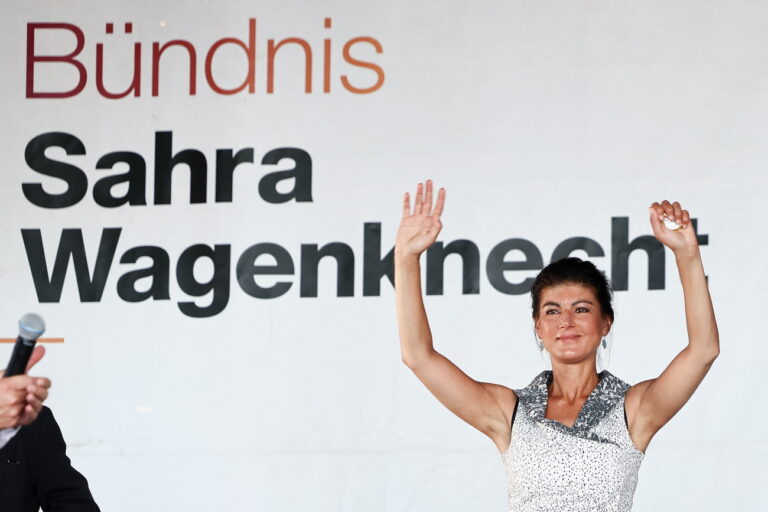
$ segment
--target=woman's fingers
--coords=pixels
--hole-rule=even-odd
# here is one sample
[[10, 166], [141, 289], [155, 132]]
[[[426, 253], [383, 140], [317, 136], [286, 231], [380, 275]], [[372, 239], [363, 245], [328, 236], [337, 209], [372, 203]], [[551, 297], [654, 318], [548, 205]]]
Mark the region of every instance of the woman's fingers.
[[411, 210], [410, 197], [410, 193], [405, 193], [402, 206], [402, 217], [405, 218], [412, 215], [441, 216], [444, 207], [445, 195], [445, 189], [441, 188], [438, 192], [436, 201], [433, 209], [434, 189], [432, 180], [427, 180], [426, 183], [418, 183], [414, 199], [413, 210]]
[[678, 224], [682, 224], [682, 209], [679, 202], [675, 201], [672, 205], [673, 209], [673, 213], [674, 217], [673, 218]]
[[661, 204], [664, 216], [671, 220], [674, 220], [674, 208], [670, 202], [666, 200], [664, 200]]
[[418, 215], [422, 213], [423, 203], [423, 187], [422, 182], [418, 184], [414, 204], [414, 209], [413, 214]]
[[650, 208], [653, 213], [652, 220], [657, 223], [661, 223], [664, 212], [664, 210], [660, 203], [654, 202]]
[[433, 211], [433, 215], [439, 219], [443, 211], [444, 207], [446, 192], [444, 188], [440, 188], [438, 194], [437, 202]]
[[408, 192], [407, 191], [404, 195], [403, 203], [402, 208], [402, 217], [405, 218], [409, 216], [410, 216], [410, 197]]
[[[668, 229], [674, 230], [685, 229], [691, 222], [690, 213], [682, 208], [681, 204], [676, 201], [672, 203], [666, 200], [660, 203], [656, 202], [652, 203], [649, 210], [652, 214], [652, 221], [655, 217], [656, 222], [664, 226]], [[668, 226], [664, 219], [675, 222], [680, 226], [676, 228]]]
[[432, 189], [433, 185], [431, 180], [426, 180], [426, 192], [425, 196], [424, 209], [423, 213], [427, 215], [431, 215], [432, 205], [432, 194], [433, 190]]
[[[676, 230], [683, 227], [682, 209], [679, 202], [670, 203], [669, 201], [665, 200], [659, 205], [661, 207], [656, 210], [662, 211], [659, 217], [659, 221], [663, 223], [668, 229]], [[677, 223], [677, 227], [670, 223]], [[654, 203], [655, 205], [659, 203]]]

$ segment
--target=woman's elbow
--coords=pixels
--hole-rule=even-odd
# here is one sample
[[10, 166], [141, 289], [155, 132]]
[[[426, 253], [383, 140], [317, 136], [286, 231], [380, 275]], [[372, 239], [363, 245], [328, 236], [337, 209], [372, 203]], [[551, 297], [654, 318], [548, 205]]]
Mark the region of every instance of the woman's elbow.
[[403, 354], [401, 359], [404, 364], [412, 371], [415, 373], [419, 367], [418, 359], [411, 356], [406, 356], [408, 355]]
[[717, 358], [720, 354], [720, 350], [719, 341], [714, 344], [714, 348], [712, 350], [710, 354], [710, 360], [709, 364], [711, 365]]
[[715, 339], [705, 350], [700, 351], [699, 356], [707, 367], [711, 366], [720, 354], [719, 340]]
[[421, 368], [423, 367], [424, 363], [429, 357], [429, 353], [418, 353], [402, 351], [401, 356], [402, 361], [409, 369], [415, 373]]

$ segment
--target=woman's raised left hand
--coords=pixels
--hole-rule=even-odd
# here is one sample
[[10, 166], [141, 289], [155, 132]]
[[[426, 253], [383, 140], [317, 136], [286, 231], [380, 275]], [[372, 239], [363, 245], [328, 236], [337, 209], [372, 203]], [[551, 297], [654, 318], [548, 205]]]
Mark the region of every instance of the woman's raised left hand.
[[[689, 212], [681, 207], [680, 203], [676, 201], [672, 203], [664, 199], [661, 203], [655, 202], [649, 207], [650, 220], [655, 238], [668, 247], [676, 254], [690, 252], [694, 252], [698, 250], [698, 242], [690, 218]], [[664, 220], [665, 218], [682, 226], [677, 229], [671, 229], [665, 225]]]

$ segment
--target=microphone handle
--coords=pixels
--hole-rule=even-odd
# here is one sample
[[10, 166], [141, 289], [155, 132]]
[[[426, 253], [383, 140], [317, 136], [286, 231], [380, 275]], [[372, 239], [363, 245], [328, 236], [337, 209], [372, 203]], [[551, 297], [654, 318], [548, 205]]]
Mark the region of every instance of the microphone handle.
[[14, 347], [10, 360], [4, 374], [4, 377], [8, 377], [25, 373], [26, 367], [35, 345], [36, 340], [27, 340], [19, 336], [16, 341]]

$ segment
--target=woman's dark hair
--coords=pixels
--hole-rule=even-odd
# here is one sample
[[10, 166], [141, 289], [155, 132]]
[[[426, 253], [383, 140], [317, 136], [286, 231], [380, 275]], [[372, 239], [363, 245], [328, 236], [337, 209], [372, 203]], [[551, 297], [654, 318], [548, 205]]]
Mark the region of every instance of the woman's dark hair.
[[540, 272], [536, 278], [531, 291], [533, 317], [537, 319], [542, 291], [546, 288], [563, 284], [577, 284], [590, 287], [593, 291], [601, 307], [603, 314], [607, 315], [612, 322], [614, 318], [614, 312], [612, 306], [612, 287], [604, 273], [596, 268], [594, 264], [576, 257], [567, 257], [551, 263]]

